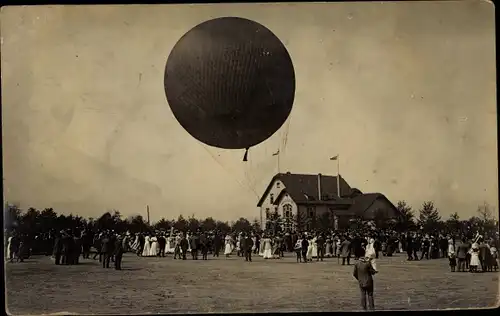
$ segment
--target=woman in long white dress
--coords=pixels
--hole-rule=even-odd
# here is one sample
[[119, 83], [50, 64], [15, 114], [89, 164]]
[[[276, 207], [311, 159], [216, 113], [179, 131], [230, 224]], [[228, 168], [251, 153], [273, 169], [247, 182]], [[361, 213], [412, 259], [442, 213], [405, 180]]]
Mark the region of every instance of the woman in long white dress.
[[266, 236], [262, 241], [263, 245], [263, 258], [266, 259], [271, 259], [273, 258], [272, 247], [272, 243], [271, 238], [270, 238]]
[[149, 256], [151, 247], [150, 242], [150, 236], [148, 235], [149, 236], [145, 236], [144, 248], [143, 249], [142, 255], [143, 257], [147, 257]]
[[478, 271], [478, 267], [480, 267], [479, 250], [479, 246], [476, 242], [472, 244], [470, 251], [471, 256], [470, 260], [470, 264], [469, 264], [471, 273], [472, 272], [476, 272]]
[[165, 252], [166, 254], [170, 254], [174, 253], [175, 247], [172, 236], [169, 235], [166, 239]]
[[225, 247], [224, 254], [227, 258], [232, 253], [233, 249], [232, 239], [228, 233], [225, 238]]
[[317, 240], [317, 236], [315, 236], [314, 238], [313, 236], [312, 243], [312, 255], [311, 253], [312, 258], [317, 258], [318, 256], [318, 249]]
[[313, 256], [313, 237], [312, 239], [309, 235], [308, 238], [307, 237], [309, 243], [306, 255], [307, 260], [310, 261], [312, 260]]
[[13, 237], [11, 235], [8, 239], [7, 244], [7, 259], [9, 260], [13, 260], [12, 256], [11, 255], [11, 246]]
[[264, 253], [264, 243], [263, 241], [265, 237], [265, 235], [262, 235], [260, 240], [259, 247], [258, 255], [261, 257], [263, 257]]
[[377, 268], [376, 259], [376, 252], [374, 246], [374, 242], [376, 241], [372, 238], [369, 238], [368, 244], [367, 244], [365, 252], [365, 258], [369, 259], [372, 266], [375, 271], [378, 272]]
[[188, 242], [188, 247], [187, 252], [188, 254], [191, 253], [191, 238], [189, 233], [187, 233], [186, 236], [186, 238]]
[[158, 240], [156, 236], [153, 236], [151, 239], [151, 247], [149, 256], [153, 257], [158, 255], [159, 249], [159, 245]]

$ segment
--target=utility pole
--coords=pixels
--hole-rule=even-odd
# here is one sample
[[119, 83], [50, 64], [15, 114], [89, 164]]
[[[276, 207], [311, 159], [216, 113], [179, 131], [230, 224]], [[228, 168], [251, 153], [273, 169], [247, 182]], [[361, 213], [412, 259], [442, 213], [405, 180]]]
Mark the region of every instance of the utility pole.
[[150, 218], [149, 205], [147, 205], [147, 220], [149, 226], [150, 224]]

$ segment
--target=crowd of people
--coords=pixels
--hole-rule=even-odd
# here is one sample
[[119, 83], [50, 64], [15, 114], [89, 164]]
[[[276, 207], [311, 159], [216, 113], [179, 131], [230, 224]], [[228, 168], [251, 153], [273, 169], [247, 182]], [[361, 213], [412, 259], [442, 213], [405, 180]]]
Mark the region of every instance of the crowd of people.
[[200, 255], [202, 260], [208, 260], [208, 254], [218, 258], [221, 253], [227, 257], [234, 254], [248, 261], [252, 261], [252, 255], [257, 255], [267, 259], [281, 259], [286, 252], [296, 252], [297, 262], [305, 263], [330, 257], [336, 257], [343, 265], [351, 263], [351, 258], [357, 260], [363, 256], [368, 248], [372, 252], [373, 262], [381, 256], [392, 256], [395, 252], [407, 254], [407, 260], [415, 260], [449, 258], [450, 267], [453, 272], [458, 265], [457, 271], [492, 271], [498, 269], [498, 236], [475, 238], [471, 235], [459, 237], [441, 234], [426, 234], [415, 232], [402, 233], [380, 230], [370, 231], [324, 232], [291, 232], [281, 233], [259, 232], [246, 232], [224, 234], [218, 231], [205, 232], [200, 230], [194, 232], [160, 231], [137, 233], [119, 233], [109, 230], [95, 232], [84, 228], [82, 231], [74, 230], [53, 231], [32, 236], [12, 232], [6, 241], [6, 256], [10, 262], [17, 261], [21, 262], [32, 254], [40, 254], [51, 255], [57, 265], [65, 265], [78, 264], [80, 256], [84, 259], [90, 259], [91, 249], [95, 249], [92, 259], [101, 261], [104, 267], [108, 267], [110, 261], [115, 262], [115, 268], [121, 268], [121, 258], [124, 252], [132, 252], [141, 257], [164, 257], [171, 253], [174, 259], [185, 260], [189, 257], [197, 261]]
[[268, 232], [242, 232], [225, 234], [219, 231], [206, 232], [199, 230], [194, 232], [160, 231], [136, 233], [119, 233], [112, 230], [93, 231], [88, 229], [78, 230], [53, 231], [32, 236], [15, 232], [7, 232], [5, 254], [9, 262], [21, 262], [34, 254], [51, 256], [56, 265], [70, 265], [79, 264], [80, 257], [89, 260], [99, 260], [103, 268], [109, 268], [112, 261], [116, 270], [121, 270], [123, 254], [128, 251], [140, 257], [165, 257], [172, 254], [174, 260], [198, 260], [201, 253], [201, 260], [208, 260], [209, 256], [218, 257], [222, 254], [226, 257], [236, 255], [251, 263], [253, 255], [268, 259], [282, 259], [288, 251], [296, 254], [297, 263], [307, 263], [313, 261], [322, 261], [326, 258], [337, 258], [338, 264], [351, 265], [351, 259], [355, 259], [353, 276], [359, 283], [362, 309], [374, 309], [373, 284], [373, 275], [379, 272], [376, 260], [381, 256], [391, 256], [395, 253], [405, 253], [408, 261], [448, 258], [451, 272], [480, 272], [497, 271], [499, 264], [498, 251], [498, 233], [491, 236], [471, 235], [456, 236], [441, 234], [425, 234], [417, 232], [398, 233], [394, 231], [375, 230], [367, 231], [346, 231], [342, 232], [324, 231], [274, 233]]

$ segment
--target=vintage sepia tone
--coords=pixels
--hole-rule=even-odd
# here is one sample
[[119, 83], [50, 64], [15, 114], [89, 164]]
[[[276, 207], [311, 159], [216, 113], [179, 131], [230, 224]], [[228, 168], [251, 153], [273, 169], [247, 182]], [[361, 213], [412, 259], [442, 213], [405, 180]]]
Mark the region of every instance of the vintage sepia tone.
[[[140, 314], [145, 313], [399, 310], [491, 307], [498, 306], [498, 176], [494, 5], [487, 1], [412, 2], [83, 6], [47, 6], [1, 7], [2, 139], [3, 151], [5, 294], [9, 314]], [[208, 124], [210, 113], [195, 121], [179, 124], [179, 118], [168, 98], [182, 71], [168, 73], [167, 59], [180, 39], [198, 24], [224, 17], [244, 18], [263, 33], [267, 29], [284, 45], [248, 42], [261, 52], [262, 66], [249, 81], [233, 89], [257, 88], [244, 95], [255, 103], [229, 102], [220, 126]], [[214, 147], [197, 140], [185, 126], [214, 128], [210, 140], [215, 145], [221, 128], [227, 145]], [[270, 68], [276, 52], [289, 57], [293, 66], [270, 86], [266, 80], [281, 70]], [[225, 90], [235, 79], [222, 72], [211, 83]], [[228, 72], [247, 71], [234, 66], [244, 53], [233, 47], [234, 63], [228, 60]], [[260, 137], [245, 143], [241, 125]], [[266, 110], [278, 106], [280, 89], [288, 89], [280, 111]], [[199, 43], [221, 43], [206, 30]], [[219, 111], [218, 104], [206, 104], [202, 111]], [[266, 85], [267, 100], [254, 97]], [[259, 125], [252, 115], [275, 125]], [[193, 53], [202, 44], [192, 41]]]

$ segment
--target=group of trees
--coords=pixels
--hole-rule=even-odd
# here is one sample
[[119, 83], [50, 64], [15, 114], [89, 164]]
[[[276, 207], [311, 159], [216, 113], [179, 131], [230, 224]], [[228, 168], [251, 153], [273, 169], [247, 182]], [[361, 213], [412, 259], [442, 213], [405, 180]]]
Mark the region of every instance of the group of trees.
[[493, 213], [493, 208], [486, 202], [478, 207], [476, 211], [477, 215], [466, 219], [460, 219], [458, 212], [451, 213], [447, 219], [443, 219], [432, 201], [427, 201], [422, 204], [418, 211], [418, 217], [416, 217], [411, 207], [404, 201], [399, 201], [396, 206], [401, 215], [396, 223], [396, 227], [401, 230], [412, 230], [419, 229], [427, 232], [438, 231], [444, 231], [452, 233], [457, 232], [479, 231], [480, 232], [493, 232], [498, 231], [498, 221], [495, 220]]
[[[206, 231], [217, 230], [227, 233], [233, 231], [260, 231], [260, 222], [256, 219], [251, 221], [245, 218], [240, 218], [232, 223], [216, 220], [211, 217], [201, 220], [192, 216], [185, 218], [181, 215], [175, 220], [168, 220], [163, 218], [150, 226], [141, 215], [131, 216], [124, 219], [118, 210], [110, 210], [97, 219], [91, 218], [86, 219], [79, 216], [58, 214], [51, 208], [40, 210], [29, 208], [25, 213], [17, 205], [6, 205], [4, 212], [4, 219], [5, 227], [10, 230], [15, 229], [23, 232], [34, 233], [46, 232], [52, 229], [58, 230], [67, 229], [80, 229], [84, 227], [92, 230], [111, 229], [120, 232], [128, 231], [133, 232], [143, 232], [159, 230], [168, 231], [172, 228], [179, 231], [195, 231], [199, 228]], [[397, 219], [387, 219], [384, 212], [376, 212], [375, 217], [370, 223], [381, 229], [390, 228], [398, 231], [421, 230], [426, 232], [443, 231], [456, 233], [472, 231], [493, 232], [498, 230], [498, 223], [494, 218], [492, 208], [486, 203], [478, 207], [476, 216], [462, 220], [456, 212], [450, 215], [448, 219], [443, 220], [438, 210], [432, 201], [423, 202], [416, 215], [411, 206], [404, 201], [399, 201], [397, 205], [400, 215]], [[280, 231], [287, 227], [306, 227], [321, 230], [331, 229], [334, 225], [331, 214], [325, 213], [318, 217], [311, 216], [302, 219], [300, 213], [292, 218], [284, 218], [277, 212], [267, 213], [266, 229], [274, 231]], [[349, 224], [351, 228], [357, 228], [366, 227], [367, 221], [359, 217], [351, 220]]]
[[258, 219], [251, 222], [247, 219], [241, 218], [231, 223], [216, 220], [211, 217], [201, 220], [192, 216], [185, 218], [181, 215], [175, 220], [168, 220], [163, 218], [151, 225], [140, 215], [131, 216], [124, 219], [118, 210], [107, 211], [97, 219], [91, 218], [86, 219], [79, 216], [58, 214], [51, 208], [47, 208], [43, 210], [38, 210], [34, 208], [29, 208], [25, 213], [17, 205], [6, 205], [4, 213], [4, 218], [5, 228], [9, 230], [15, 229], [22, 232], [29, 233], [38, 233], [47, 232], [53, 229], [58, 231], [64, 229], [79, 229], [86, 228], [92, 230], [103, 230], [110, 229], [120, 232], [130, 231], [131, 232], [152, 232], [157, 230], [168, 231], [172, 228], [179, 231], [195, 231], [199, 228], [205, 230], [218, 230], [226, 233], [232, 231], [246, 231], [257, 230], [261, 227]]

